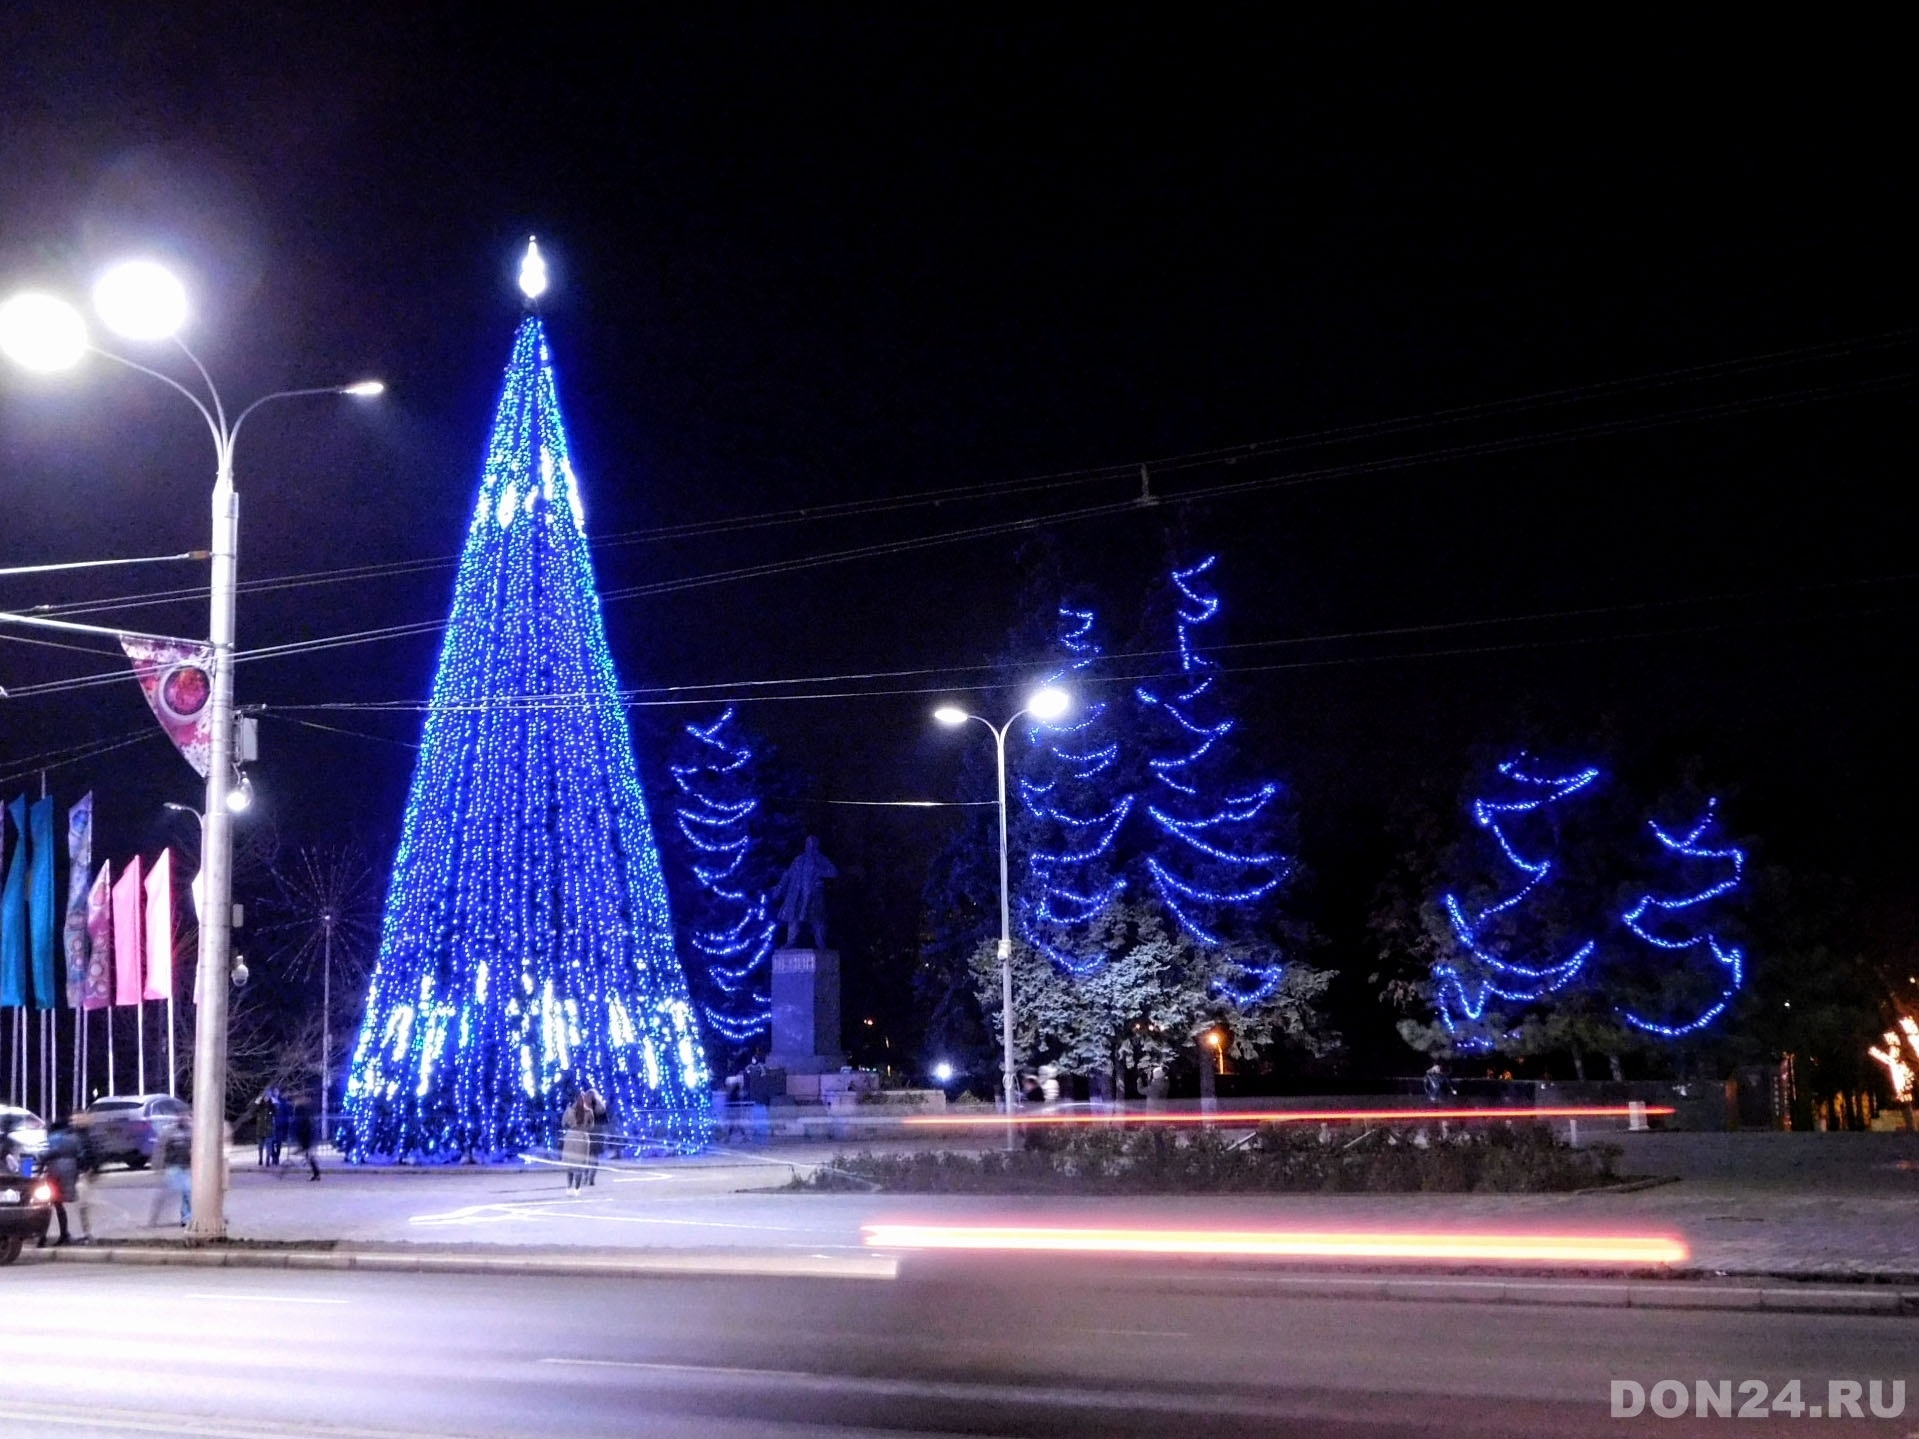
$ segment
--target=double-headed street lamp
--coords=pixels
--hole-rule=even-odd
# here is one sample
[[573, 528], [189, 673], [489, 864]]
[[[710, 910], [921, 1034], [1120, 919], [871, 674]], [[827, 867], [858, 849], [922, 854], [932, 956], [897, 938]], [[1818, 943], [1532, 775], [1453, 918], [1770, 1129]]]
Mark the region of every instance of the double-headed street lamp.
[[257, 398], [229, 422], [223, 402], [205, 366], [179, 336], [189, 311], [185, 288], [163, 265], [138, 259], [111, 267], [94, 287], [93, 302], [102, 323], [122, 338], [138, 342], [172, 341], [205, 385], [203, 393], [159, 370], [93, 344], [80, 311], [57, 296], [35, 292], [21, 293], [0, 305], [0, 352], [27, 369], [43, 372], [68, 370], [93, 353], [159, 380], [187, 399], [206, 422], [217, 452], [212, 499], [210, 643], [211, 653], [210, 752], [204, 805], [194, 1067], [190, 1237], [215, 1240], [225, 1236], [224, 1196], [228, 994], [232, 917], [232, 813], [251, 792], [235, 779], [233, 689], [238, 513], [233, 467], [234, 447], [243, 424], [254, 411], [276, 400], [323, 395], [377, 396], [385, 388], [379, 381], [279, 391]]
[[980, 722], [993, 734], [996, 752], [999, 844], [1000, 929], [998, 951], [1002, 972], [1003, 1060], [1002, 1079], [1006, 1112], [1010, 1121], [1017, 1099], [1013, 1033], [1014, 1019], [1011, 954], [1006, 767], [1006, 736], [1015, 722], [1025, 715], [1047, 724], [1064, 716], [1072, 706], [1071, 696], [1059, 687], [1047, 686], [1033, 693], [1022, 708], [997, 727], [984, 718], [948, 704], [934, 711], [934, 718], [943, 725], [959, 728], [971, 719]]

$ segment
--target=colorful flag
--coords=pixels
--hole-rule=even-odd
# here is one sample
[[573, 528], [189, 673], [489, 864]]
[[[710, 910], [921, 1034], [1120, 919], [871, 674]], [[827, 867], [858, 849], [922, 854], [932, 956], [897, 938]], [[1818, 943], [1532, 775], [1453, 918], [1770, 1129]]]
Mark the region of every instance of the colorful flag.
[[56, 929], [57, 905], [54, 800], [48, 795], [32, 804], [30, 823], [30, 856], [28, 876], [28, 903], [32, 982], [35, 1008], [48, 1009], [58, 1006], [60, 982]]
[[113, 947], [115, 959], [115, 976], [113, 1002], [116, 1006], [136, 1005], [140, 1002], [142, 986], [142, 885], [140, 860], [136, 854], [113, 888]]
[[152, 641], [121, 636], [122, 647], [134, 664], [134, 672], [157, 719], [190, 764], [203, 776], [208, 773], [211, 735], [212, 649], [207, 645], [168, 641]]
[[88, 893], [87, 916], [88, 958], [82, 1007], [90, 1011], [108, 1007], [112, 1001], [113, 940], [111, 863], [104, 860]]
[[174, 950], [170, 849], [163, 849], [146, 880], [146, 971], [143, 998], [154, 1000], [171, 998], [173, 991]]
[[[5, 807], [16, 838], [6, 867], [4, 884], [0, 886], [0, 1007], [20, 1007], [26, 1003], [27, 967], [27, 849], [28, 802], [24, 794]], [[4, 848], [5, 821], [0, 821], [0, 848]]]
[[83, 1007], [88, 965], [87, 905], [91, 872], [93, 796], [90, 792], [70, 809], [68, 842], [69, 860], [69, 888], [63, 935], [66, 966], [66, 999], [69, 1007], [76, 1009]]

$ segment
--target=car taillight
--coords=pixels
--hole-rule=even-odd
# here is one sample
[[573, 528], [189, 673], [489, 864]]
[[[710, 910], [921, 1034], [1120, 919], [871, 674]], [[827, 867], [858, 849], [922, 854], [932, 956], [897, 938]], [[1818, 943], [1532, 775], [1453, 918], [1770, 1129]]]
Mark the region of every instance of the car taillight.
[[34, 1187], [32, 1194], [33, 1202], [41, 1204], [51, 1203], [53, 1199], [53, 1190], [49, 1184], [42, 1183]]

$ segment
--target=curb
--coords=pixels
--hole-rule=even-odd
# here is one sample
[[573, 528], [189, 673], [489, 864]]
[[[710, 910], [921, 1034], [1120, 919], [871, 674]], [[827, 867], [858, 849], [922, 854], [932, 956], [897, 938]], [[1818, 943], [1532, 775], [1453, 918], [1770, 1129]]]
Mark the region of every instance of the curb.
[[[1154, 1275], [1156, 1283], [1167, 1290], [1233, 1291], [1264, 1296], [1328, 1300], [1853, 1315], [1919, 1318], [1919, 1288], [1888, 1286], [1765, 1286], [1686, 1281], [1606, 1282], [1580, 1278], [1454, 1278], [1434, 1276], [1226, 1273], [1213, 1269], [1203, 1275], [1189, 1271]], [[878, 1281], [956, 1272], [950, 1265], [879, 1253], [793, 1255], [767, 1252], [648, 1252], [641, 1256], [410, 1253], [401, 1251], [106, 1246], [55, 1249], [34, 1256], [29, 1263], [329, 1272], [424, 1273], [640, 1278], [821, 1278]]]
[[259, 1250], [243, 1248], [123, 1247], [95, 1245], [83, 1248], [63, 1247], [36, 1257], [39, 1263], [235, 1269], [409, 1273], [517, 1274], [583, 1277], [724, 1277], [892, 1280], [898, 1276], [898, 1261], [882, 1255], [793, 1255], [747, 1251], [732, 1253], [695, 1252], [684, 1254], [654, 1251], [642, 1257], [592, 1257], [581, 1255], [480, 1255], [341, 1250]]
[[[1919, 1318], [1919, 1290], [1884, 1287], [1765, 1287], [1671, 1281], [1646, 1283], [1529, 1279], [1525, 1280], [1300, 1276], [1224, 1276], [1235, 1288], [1288, 1297], [1397, 1302], [1432, 1302], [1572, 1307], [1854, 1315]], [[1216, 1292], [1223, 1276], [1213, 1276], [1205, 1285]]]

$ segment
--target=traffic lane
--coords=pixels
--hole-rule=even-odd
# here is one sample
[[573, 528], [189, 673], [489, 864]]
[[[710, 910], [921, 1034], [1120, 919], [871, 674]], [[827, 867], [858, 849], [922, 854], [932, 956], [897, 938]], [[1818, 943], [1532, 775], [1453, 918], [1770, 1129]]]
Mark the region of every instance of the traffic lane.
[[1217, 1433], [1313, 1432], [1616, 1432], [1606, 1412], [1611, 1379], [1801, 1379], [1821, 1393], [1827, 1378], [1905, 1378], [1913, 1392], [1911, 1325], [1897, 1319], [1313, 1301], [1234, 1292], [1168, 1292], [1126, 1266], [1020, 1265], [899, 1282], [654, 1280], [39, 1268], [9, 1275], [0, 1321], [9, 1402], [274, 1420], [305, 1413], [331, 1422], [425, 1433], [545, 1433], [556, 1421], [592, 1432], [633, 1432], [637, 1415], [758, 1424], [796, 1422], [917, 1432], [1154, 1433], [1179, 1417], [1205, 1418]]

